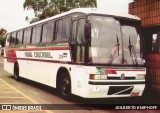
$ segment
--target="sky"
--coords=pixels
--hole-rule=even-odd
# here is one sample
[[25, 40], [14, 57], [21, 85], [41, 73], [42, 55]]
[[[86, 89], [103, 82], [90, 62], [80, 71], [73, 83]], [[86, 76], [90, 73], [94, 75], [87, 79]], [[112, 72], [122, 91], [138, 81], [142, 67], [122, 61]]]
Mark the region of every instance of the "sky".
[[[33, 18], [34, 16], [33, 10], [24, 10], [23, 5], [23, 4], [25, 0], [0, 0], [0, 28], [3, 28], [7, 30], [7, 32], [20, 28], [29, 24], [30, 23], [26, 21], [25, 18], [27, 15], [29, 18]], [[99, 5], [99, 7], [109, 11], [115, 11], [119, 12], [128, 13], [128, 3], [132, 2], [134, 0], [98, 0], [103, 4]]]
[[11, 31], [24, 26], [29, 24], [29, 22], [25, 21], [25, 17], [27, 16], [32, 17], [34, 17], [34, 14], [32, 10], [28, 11], [29, 10], [24, 10], [23, 5], [23, 4], [25, 0], [0, 0], [0, 28], [3, 28], [7, 30], [7, 31]]

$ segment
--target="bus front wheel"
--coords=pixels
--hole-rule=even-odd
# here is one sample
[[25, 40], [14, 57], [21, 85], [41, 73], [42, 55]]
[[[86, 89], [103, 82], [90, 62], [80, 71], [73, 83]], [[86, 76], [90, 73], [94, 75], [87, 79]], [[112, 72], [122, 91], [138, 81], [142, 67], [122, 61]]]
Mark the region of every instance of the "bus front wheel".
[[68, 73], [66, 72], [62, 72], [61, 74], [59, 86], [59, 90], [61, 97], [67, 100], [71, 97], [71, 81]]

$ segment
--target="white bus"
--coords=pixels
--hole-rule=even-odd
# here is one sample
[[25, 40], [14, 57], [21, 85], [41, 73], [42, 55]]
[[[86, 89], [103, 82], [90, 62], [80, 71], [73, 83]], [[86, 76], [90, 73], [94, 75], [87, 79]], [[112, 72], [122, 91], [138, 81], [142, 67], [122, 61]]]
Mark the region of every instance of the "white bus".
[[143, 49], [142, 40], [140, 32], [140, 19], [135, 16], [127, 14], [109, 13], [104, 12], [97, 9], [83, 8], [78, 8], [52, 17], [29, 25], [23, 28], [8, 33], [6, 37], [6, 46], [4, 52], [4, 69], [15, 76], [15, 79], [18, 80], [22, 77], [31, 80], [56, 88], [57, 88], [60, 94], [64, 99], [68, 99], [73, 94], [85, 98], [99, 98], [122, 97], [141, 96], [145, 87], [145, 80], [146, 70], [142, 56]]

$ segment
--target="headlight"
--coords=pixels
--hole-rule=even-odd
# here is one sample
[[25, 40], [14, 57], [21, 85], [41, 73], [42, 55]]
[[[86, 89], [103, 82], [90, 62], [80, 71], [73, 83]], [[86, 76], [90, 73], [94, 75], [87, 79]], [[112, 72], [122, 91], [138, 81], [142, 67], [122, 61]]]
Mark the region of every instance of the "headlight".
[[90, 74], [89, 79], [98, 80], [107, 80], [107, 75], [100, 75]]
[[139, 80], [144, 80], [145, 78], [145, 74], [137, 74], [136, 79]]

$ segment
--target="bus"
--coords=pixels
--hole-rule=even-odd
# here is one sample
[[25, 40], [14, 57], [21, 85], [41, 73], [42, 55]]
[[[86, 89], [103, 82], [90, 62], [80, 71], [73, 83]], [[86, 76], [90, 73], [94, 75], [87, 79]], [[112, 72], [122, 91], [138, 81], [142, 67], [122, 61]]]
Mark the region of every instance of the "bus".
[[6, 38], [6, 45], [4, 51], [4, 70], [14, 75], [15, 80], [20, 80], [20, 78], [25, 78], [57, 89], [62, 98], [69, 99], [73, 94], [83, 98], [100, 98], [125, 97], [142, 96], [145, 86], [146, 69], [144, 65], [145, 61], [143, 58], [143, 40], [141, 36], [141, 29], [140, 25], [141, 23], [139, 18], [133, 15], [102, 11], [95, 8], [78, 8], [37, 22], [11, 32], [7, 33]]

